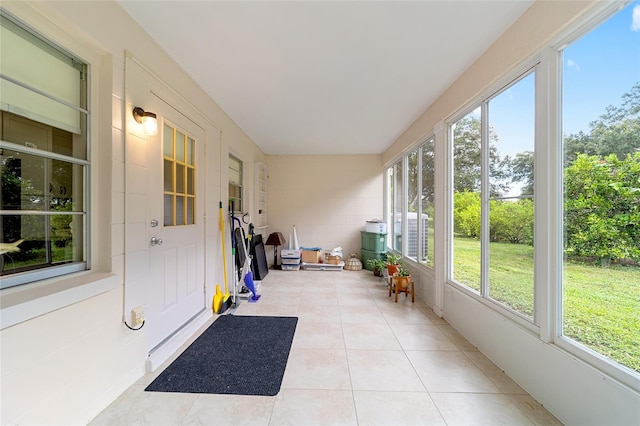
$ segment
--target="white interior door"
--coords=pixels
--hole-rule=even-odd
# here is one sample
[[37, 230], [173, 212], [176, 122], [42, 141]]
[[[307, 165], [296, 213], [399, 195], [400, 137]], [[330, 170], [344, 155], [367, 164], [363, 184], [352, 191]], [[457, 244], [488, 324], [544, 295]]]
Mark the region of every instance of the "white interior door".
[[147, 197], [149, 252], [148, 302], [146, 316], [150, 343], [149, 350], [153, 349], [205, 308], [205, 275], [204, 176], [204, 131], [190, 120], [160, 100], [157, 107], [158, 125], [158, 135], [148, 139], [149, 171]]

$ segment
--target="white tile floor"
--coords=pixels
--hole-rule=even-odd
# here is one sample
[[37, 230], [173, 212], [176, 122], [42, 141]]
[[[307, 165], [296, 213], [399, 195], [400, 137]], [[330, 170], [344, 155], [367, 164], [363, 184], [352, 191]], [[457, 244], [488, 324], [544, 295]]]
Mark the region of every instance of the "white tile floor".
[[91, 425], [445, 425], [556, 425], [561, 423], [485, 357], [443, 320], [417, 299], [414, 304], [402, 294], [397, 305], [389, 296], [385, 285], [369, 271], [277, 271], [271, 270], [259, 289], [262, 296], [258, 303], [241, 302], [235, 315], [297, 316], [299, 320], [280, 392], [276, 397], [242, 396], [145, 392], [144, 388], [166, 367], [143, 377], [97, 417]]

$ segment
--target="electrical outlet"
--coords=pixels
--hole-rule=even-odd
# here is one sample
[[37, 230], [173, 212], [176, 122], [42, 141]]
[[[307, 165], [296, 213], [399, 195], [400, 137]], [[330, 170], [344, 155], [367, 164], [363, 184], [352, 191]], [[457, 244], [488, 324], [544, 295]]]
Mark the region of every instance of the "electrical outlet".
[[144, 307], [142, 306], [136, 306], [138, 307], [134, 307], [131, 311], [132, 325], [133, 327], [138, 326], [142, 324], [145, 318], [144, 317]]

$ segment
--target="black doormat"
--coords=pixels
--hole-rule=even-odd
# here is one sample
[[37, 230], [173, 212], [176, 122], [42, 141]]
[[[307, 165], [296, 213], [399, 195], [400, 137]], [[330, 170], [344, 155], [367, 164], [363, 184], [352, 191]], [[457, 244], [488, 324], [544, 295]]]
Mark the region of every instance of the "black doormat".
[[275, 396], [279, 393], [298, 319], [294, 317], [240, 316], [226, 315], [220, 317], [209, 327], [147, 387], [145, 391]]

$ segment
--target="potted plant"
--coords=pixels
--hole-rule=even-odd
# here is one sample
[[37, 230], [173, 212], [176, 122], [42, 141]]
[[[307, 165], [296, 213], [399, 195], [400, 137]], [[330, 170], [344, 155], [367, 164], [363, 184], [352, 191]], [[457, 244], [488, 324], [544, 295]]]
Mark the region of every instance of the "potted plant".
[[401, 255], [396, 253], [389, 252], [386, 256], [386, 261], [385, 263], [389, 276], [395, 275], [399, 268], [399, 264], [401, 257]]
[[386, 261], [382, 259], [381, 259], [372, 258], [367, 260], [367, 265], [372, 269], [374, 276], [380, 276], [382, 275], [382, 271], [386, 266]]
[[393, 277], [395, 284], [400, 291], [406, 290], [411, 282], [411, 271], [406, 268], [404, 264], [400, 264], [397, 271]]

